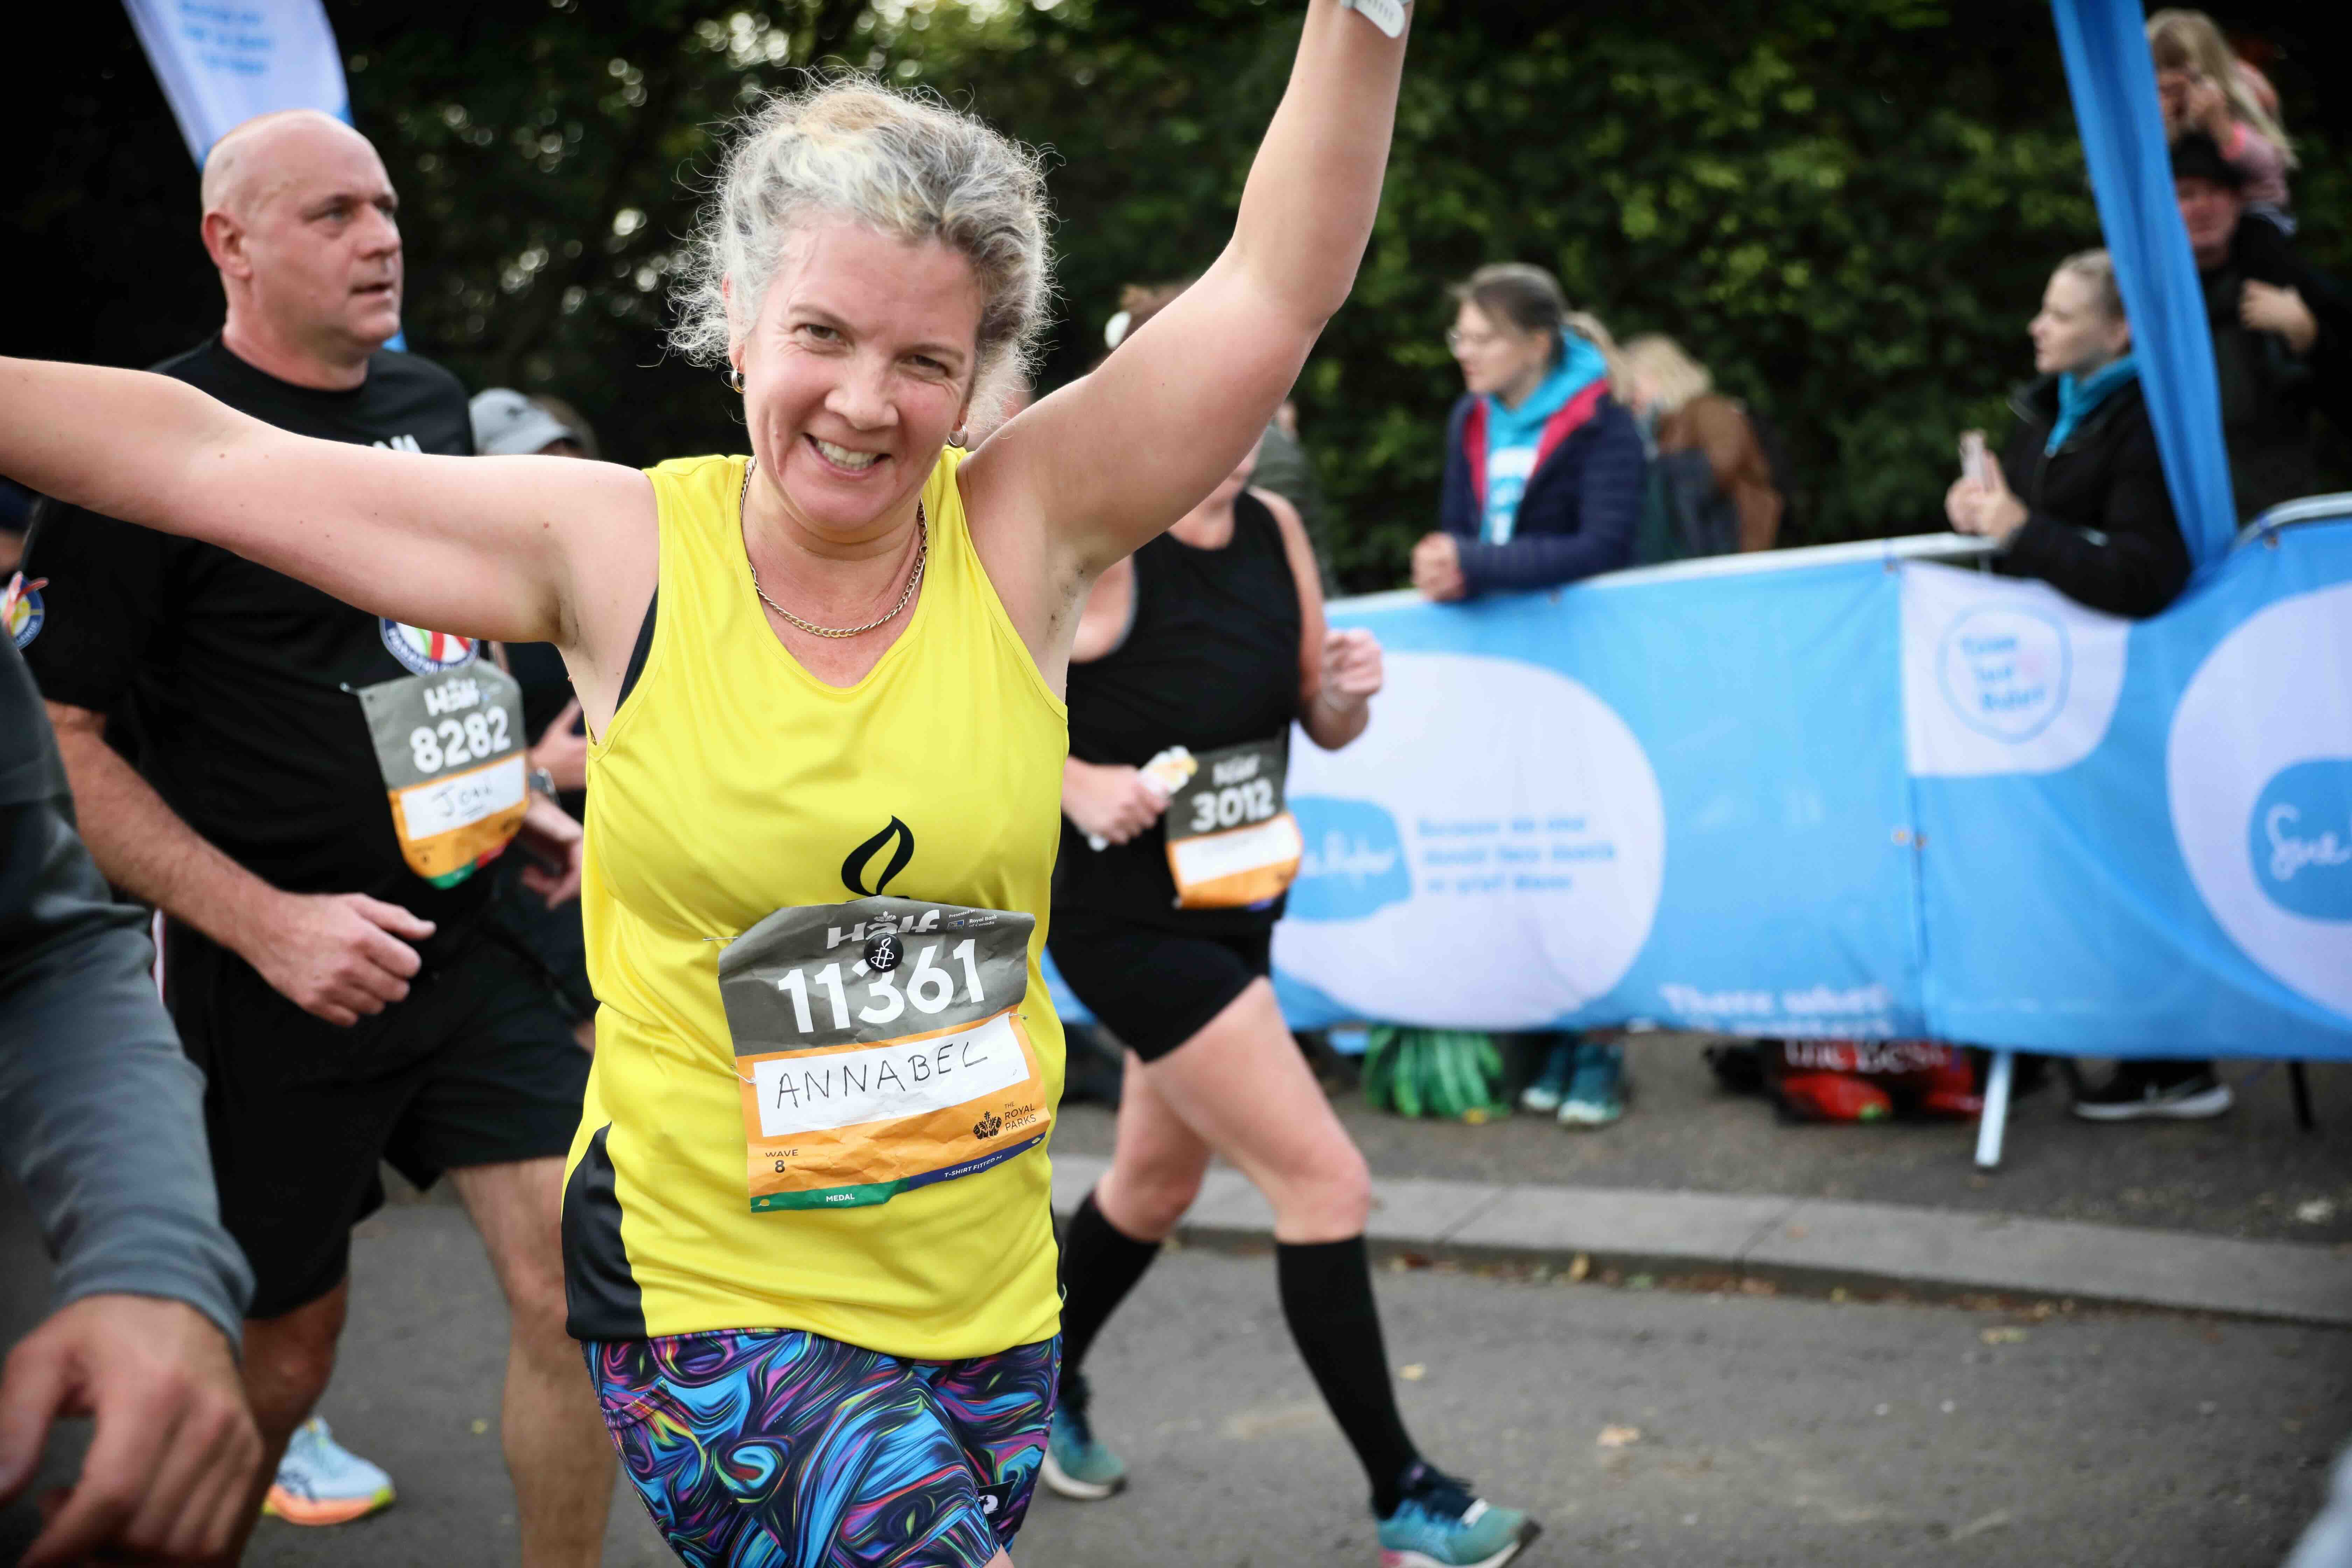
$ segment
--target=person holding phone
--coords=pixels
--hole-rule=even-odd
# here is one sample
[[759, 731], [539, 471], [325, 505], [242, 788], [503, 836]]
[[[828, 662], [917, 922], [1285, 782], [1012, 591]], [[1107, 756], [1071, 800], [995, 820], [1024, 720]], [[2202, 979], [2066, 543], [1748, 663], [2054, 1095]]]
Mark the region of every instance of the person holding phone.
[[[2155, 615], [2170, 604], [2189, 579], [2190, 561], [2172, 508], [2132, 350], [2132, 337], [2107, 252], [2089, 250], [2065, 258], [2051, 277], [2040, 310], [2028, 325], [2039, 375], [2011, 398], [2017, 424], [1999, 462], [1991, 460], [1980, 431], [1963, 434], [1963, 473], [1946, 494], [1946, 512], [1955, 531], [1988, 538], [2000, 546], [1995, 570], [2046, 582], [2088, 607], [2135, 618]], [[2073, 1110], [2085, 1120], [2194, 1119], [2221, 1115], [2231, 1106], [2231, 1093], [2208, 1061], [2124, 1061], [2109, 1079], [2077, 1095]]]
[[1980, 468], [1956, 480], [1946, 495], [1946, 512], [1954, 530], [1990, 539], [2002, 548], [1995, 565], [2003, 574], [2042, 580], [2088, 607], [2133, 617], [2154, 615], [2168, 605], [2188, 582], [2190, 563], [2167, 489], [2132, 348], [2131, 332], [2108, 254], [2100, 249], [2070, 256], [2053, 272], [2029, 328], [2038, 375], [2011, 399], [2017, 423], [1999, 462], [1990, 462], [1982, 431], [1963, 436], [1964, 460]]

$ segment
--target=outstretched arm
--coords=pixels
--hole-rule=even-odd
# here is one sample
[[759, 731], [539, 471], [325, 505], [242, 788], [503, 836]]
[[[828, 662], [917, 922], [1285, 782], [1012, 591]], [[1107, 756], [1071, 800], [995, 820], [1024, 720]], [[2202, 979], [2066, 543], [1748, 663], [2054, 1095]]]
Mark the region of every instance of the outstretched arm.
[[965, 494], [982, 522], [1020, 515], [1043, 521], [1056, 564], [1089, 576], [1164, 531], [1234, 469], [1286, 394], [1326, 321], [1346, 300], [1372, 227], [1387, 159], [1405, 44], [1333, 0], [1311, 0], [1289, 84], [1251, 170], [1230, 244], [1199, 281], [1137, 332], [1098, 370], [1013, 418], [965, 467]]
[[453, 633], [577, 646], [579, 586], [572, 564], [610, 558], [601, 545], [636, 521], [651, 538], [652, 499], [643, 476], [611, 465], [541, 458], [458, 458], [397, 452], [297, 437], [245, 416], [175, 380], [146, 373], [20, 360], [0, 360], [0, 474], [90, 510], [219, 545], [371, 612]]

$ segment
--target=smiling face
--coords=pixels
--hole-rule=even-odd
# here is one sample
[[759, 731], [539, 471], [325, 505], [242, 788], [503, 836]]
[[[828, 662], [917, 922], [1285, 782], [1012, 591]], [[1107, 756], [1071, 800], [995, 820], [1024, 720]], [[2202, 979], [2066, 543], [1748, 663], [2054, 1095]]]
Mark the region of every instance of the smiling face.
[[1523, 331], [1465, 300], [1461, 305], [1447, 341], [1471, 394], [1498, 396], [1507, 403], [1517, 403], [1540, 384], [1549, 367], [1554, 344], [1549, 333]]
[[329, 360], [362, 359], [399, 331], [403, 282], [402, 241], [395, 216], [398, 199], [373, 146], [351, 128], [322, 114], [271, 116], [234, 132], [214, 149], [205, 171], [205, 237], [230, 295], [232, 308], [265, 320], [273, 338]]
[[2043, 374], [2064, 374], [2084, 376], [2119, 357], [2129, 348], [2129, 331], [2126, 321], [2106, 312], [2094, 283], [2077, 272], [2063, 268], [2053, 275], [2045, 289], [2042, 308], [2028, 326], [2034, 347], [2036, 370]]
[[965, 258], [934, 240], [910, 245], [845, 219], [811, 224], [788, 245], [753, 320], [738, 339], [731, 357], [743, 376], [746, 418], [760, 467], [795, 520], [819, 536], [854, 540], [911, 508], [949, 435], [963, 422], [976, 369], [983, 290]]

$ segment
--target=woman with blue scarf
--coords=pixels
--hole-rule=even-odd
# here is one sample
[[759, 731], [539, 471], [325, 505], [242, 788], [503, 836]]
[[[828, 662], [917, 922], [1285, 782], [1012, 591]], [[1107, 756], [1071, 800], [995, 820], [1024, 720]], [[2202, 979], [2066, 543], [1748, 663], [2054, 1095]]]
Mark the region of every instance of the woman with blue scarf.
[[2011, 399], [2018, 424], [1998, 466], [1988, 460], [1981, 475], [1964, 475], [1948, 490], [1945, 507], [1954, 530], [1991, 539], [2002, 547], [1996, 568], [2008, 574], [2043, 580], [2087, 607], [2135, 617], [2151, 616], [2169, 604], [2189, 580], [2190, 563], [2173, 512], [2133, 354], [2130, 331], [2106, 251], [2071, 256], [2054, 271], [2030, 329], [2039, 376]]
[[[1447, 340], [1466, 384], [1450, 418], [1438, 531], [1423, 538], [1412, 554], [1413, 586], [1433, 601], [1462, 600], [1487, 591], [1533, 590], [1569, 583], [1629, 564], [1643, 499], [1646, 461], [1639, 426], [1612, 391], [1613, 342], [1597, 319], [1570, 312], [1559, 284], [1544, 269], [1521, 263], [1486, 266], [1452, 291], [1458, 310]], [[1623, 1115], [1626, 1094], [1622, 1044], [1559, 1034], [1547, 1037], [1543, 1069], [1520, 1097], [1522, 1106], [1576, 1130], [1607, 1127]]]
[[1458, 314], [1447, 339], [1467, 386], [1450, 416], [1439, 516], [1441, 530], [1423, 538], [1412, 552], [1412, 584], [1429, 599], [1459, 600], [1487, 592], [1547, 588], [1628, 565], [1643, 499], [1645, 462], [1639, 430], [1630, 412], [1612, 395], [1608, 332], [1589, 316], [1571, 316], [1558, 282], [1544, 269], [1522, 263], [1484, 267], [1454, 290]]
[[[2188, 581], [2191, 565], [2175, 516], [2131, 349], [2131, 334], [2107, 252], [2091, 251], [2070, 257], [2054, 272], [2029, 329], [2040, 377], [2011, 400], [2019, 422], [2000, 464], [1986, 459], [1982, 475], [1965, 475], [1947, 492], [1947, 513], [1955, 530], [1991, 539], [2002, 547], [1994, 563], [2003, 574], [2042, 580], [2089, 607], [2139, 618], [2170, 605]], [[2208, 1060], [2126, 1060], [2105, 1082], [2079, 1092], [2072, 1107], [2076, 1117], [2097, 1121], [2200, 1119], [2223, 1114], [2233, 1097]]]

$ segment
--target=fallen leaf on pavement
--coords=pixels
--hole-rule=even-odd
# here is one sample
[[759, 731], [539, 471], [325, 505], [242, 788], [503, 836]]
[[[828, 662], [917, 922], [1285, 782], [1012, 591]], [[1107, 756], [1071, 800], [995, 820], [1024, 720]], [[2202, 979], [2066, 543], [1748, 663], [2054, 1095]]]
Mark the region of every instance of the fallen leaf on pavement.
[[1983, 1330], [1980, 1334], [1981, 1341], [1988, 1345], [2021, 1342], [2029, 1339], [2029, 1331], [2020, 1327], [1993, 1327]]
[[1409, 1363], [1399, 1368], [1398, 1376], [1404, 1381], [1421, 1381], [1426, 1374], [1426, 1367], [1422, 1363]]
[[1602, 1428], [1597, 1439], [1598, 1446], [1604, 1448], [1622, 1448], [1638, 1442], [1641, 1436], [1640, 1428], [1629, 1426], [1610, 1425]]

